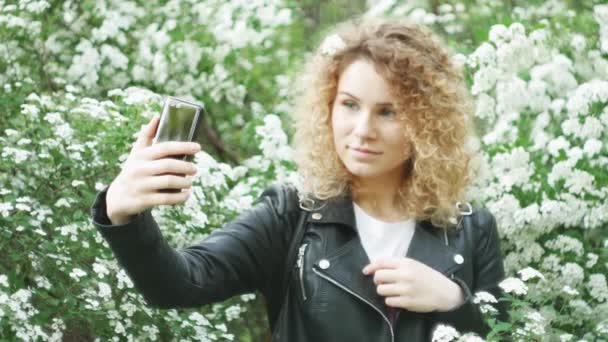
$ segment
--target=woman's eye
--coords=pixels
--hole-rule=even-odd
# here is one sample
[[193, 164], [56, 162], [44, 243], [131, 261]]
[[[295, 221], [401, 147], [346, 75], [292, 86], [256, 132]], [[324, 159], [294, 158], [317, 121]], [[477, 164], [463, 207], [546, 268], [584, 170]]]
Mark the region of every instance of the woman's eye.
[[383, 110], [381, 113], [382, 116], [388, 118], [393, 118], [397, 115], [396, 114], [394, 111], [386, 109], [387, 110]]
[[353, 102], [349, 101], [345, 101], [344, 100], [343, 105], [346, 107], [350, 109], [355, 109], [357, 105]]

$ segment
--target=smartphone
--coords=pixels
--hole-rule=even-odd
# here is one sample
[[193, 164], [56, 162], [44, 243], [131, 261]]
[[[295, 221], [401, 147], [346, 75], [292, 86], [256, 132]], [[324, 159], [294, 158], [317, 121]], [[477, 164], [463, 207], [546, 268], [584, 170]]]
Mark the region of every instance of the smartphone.
[[[173, 97], [167, 97], [164, 102], [159, 125], [152, 143], [171, 141], [182, 141], [193, 142], [197, 140], [202, 117], [205, 112], [204, 106]], [[194, 155], [176, 155], [170, 157], [178, 159], [191, 161]]]
[[[153, 140], [153, 144], [168, 141], [180, 141], [193, 142], [197, 141], [202, 118], [205, 112], [204, 106], [173, 97], [167, 97], [164, 102], [158, 127], [155, 136]], [[171, 158], [187, 161], [192, 161], [194, 155], [172, 155]], [[160, 192], [179, 192], [181, 189], [164, 189]], [[182, 174], [175, 174], [181, 176], [186, 176]]]

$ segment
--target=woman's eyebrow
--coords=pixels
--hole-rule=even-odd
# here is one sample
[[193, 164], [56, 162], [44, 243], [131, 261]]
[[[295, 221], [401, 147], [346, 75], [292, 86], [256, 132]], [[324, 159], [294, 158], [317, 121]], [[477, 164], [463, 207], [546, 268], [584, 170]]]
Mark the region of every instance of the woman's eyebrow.
[[[357, 100], [358, 101], [360, 101], [360, 99], [350, 93], [349, 93], [345, 91], [341, 91], [338, 93], [341, 93], [345, 95], [349, 96]], [[382, 103], [377, 103], [376, 106], [392, 106], [394, 105], [390, 102], [380, 102]]]

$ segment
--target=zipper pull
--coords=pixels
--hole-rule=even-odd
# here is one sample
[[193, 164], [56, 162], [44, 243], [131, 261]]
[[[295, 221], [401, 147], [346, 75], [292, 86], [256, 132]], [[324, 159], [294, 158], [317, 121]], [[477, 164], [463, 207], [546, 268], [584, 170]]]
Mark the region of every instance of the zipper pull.
[[306, 248], [308, 244], [302, 244], [299, 249], [298, 254], [297, 267], [299, 271], [299, 278], [302, 296], [305, 302], [307, 298], [304, 285], [303, 273], [304, 271], [304, 256]]
[[306, 247], [307, 247], [307, 244], [304, 244], [299, 247], [298, 255], [297, 266], [299, 268], [303, 267], [303, 259]]

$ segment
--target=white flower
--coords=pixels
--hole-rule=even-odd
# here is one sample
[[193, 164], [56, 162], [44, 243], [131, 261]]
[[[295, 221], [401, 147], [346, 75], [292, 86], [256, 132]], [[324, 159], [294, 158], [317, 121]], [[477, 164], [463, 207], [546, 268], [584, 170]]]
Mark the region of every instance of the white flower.
[[478, 291], [480, 292], [476, 292], [474, 297], [473, 302], [477, 304], [482, 303], [497, 303], [497, 299], [491, 294], [489, 292], [483, 291]]
[[480, 311], [484, 314], [497, 314], [498, 312], [498, 311], [495, 307], [490, 304], [481, 304], [479, 307]]
[[591, 253], [589, 253], [587, 254], [588, 260], [585, 265], [585, 268], [590, 268], [594, 266], [597, 262], [599, 257], [597, 254]]
[[532, 333], [536, 335], [541, 335], [545, 333], [545, 319], [538, 311], [534, 311], [526, 314], [526, 318], [529, 320], [525, 323], [524, 330]]
[[240, 299], [245, 302], [247, 302], [255, 299], [256, 298], [256, 294], [254, 293], [247, 293], [249, 294], [244, 294], [240, 296]]
[[603, 274], [593, 274], [589, 276], [589, 281], [587, 285], [590, 293], [593, 298], [600, 302], [604, 302], [608, 300], [608, 287], [607, 283], [606, 278]]
[[492, 89], [496, 82], [500, 72], [500, 70], [492, 66], [487, 67], [482, 67], [475, 73], [474, 78], [474, 83], [471, 89], [472, 94], [475, 95], [485, 92]]
[[339, 50], [344, 49], [346, 45], [343, 39], [337, 34], [333, 34], [325, 38], [320, 47], [320, 51], [322, 55], [330, 56], [336, 54]]
[[287, 143], [287, 136], [283, 130], [282, 130], [280, 118], [272, 113], [264, 117], [264, 125], [256, 127], [256, 135], [262, 139], [259, 145], [262, 150], [264, 157], [274, 161], [285, 160], [291, 160], [293, 152]]
[[460, 342], [483, 342], [487, 341], [480, 337], [475, 335], [471, 335], [468, 334], [463, 336], [457, 340]]
[[73, 180], [71, 184], [73, 188], [74, 187], [78, 187], [78, 186], [86, 184], [84, 181], [78, 180]]
[[242, 307], [238, 304], [229, 307], [225, 310], [226, 320], [229, 322], [235, 319], [240, 317], [241, 312], [243, 311]]
[[105, 283], [101, 282], [98, 285], [99, 289], [98, 294], [99, 297], [104, 298], [109, 298], [111, 295], [111, 289], [109, 285]]
[[514, 293], [517, 295], [524, 295], [527, 293], [528, 289], [526, 285], [525, 285], [523, 281], [517, 278], [509, 277], [502, 281], [499, 285], [505, 292], [510, 293]]
[[121, 269], [117, 272], [116, 277], [118, 281], [117, 287], [118, 289], [131, 288], [134, 286], [131, 280], [128, 276], [125, 271]]
[[79, 279], [87, 275], [87, 273], [81, 269], [79, 268], [74, 268], [70, 274], [68, 275], [77, 281], [81, 280]]
[[511, 34], [507, 28], [507, 27], [501, 24], [497, 24], [499, 25], [493, 25], [490, 30], [489, 35], [489, 40], [496, 44], [504, 43], [505, 42], [511, 40]]
[[546, 148], [549, 153], [550, 154], [555, 157], [558, 157], [559, 155], [560, 150], [564, 150], [564, 151], [570, 148], [570, 142], [563, 136], [558, 136], [558, 137], [549, 141]]
[[15, 302], [16, 303], [26, 303], [30, 298], [32, 294], [30, 290], [26, 289], [21, 289], [19, 290], [10, 296]]
[[95, 185], [95, 189], [96, 191], [100, 191], [104, 189], [107, 186], [104, 183], [100, 182], [96, 182]]
[[565, 186], [569, 192], [575, 194], [580, 195], [582, 191], [590, 192], [594, 189], [594, 185], [595, 177], [591, 174], [587, 172], [577, 169], [572, 171], [572, 176], [567, 178], [565, 182]]
[[38, 287], [50, 290], [52, 286], [50, 282], [47, 277], [41, 276], [36, 276], [35, 279], [36, 283]]
[[20, 139], [17, 143], [18, 146], [25, 145], [26, 145], [32, 142], [30, 141], [32, 140], [25, 138], [21, 138], [23, 139]]
[[522, 280], [525, 281], [534, 278], [544, 279], [544, 277], [540, 272], [535, 269], [531, 267], [526, 267], [526, 268], [519, 271], [517, 272], [519, 273]]
[[494, 98], [485, 93], [478, 94], [475, 116], [482, 119], [487, 118], [493, 119], [495, 116], [495, 109], [496, 103]]
[[582, 52], [585, 49], [586, 45], [586, 40], [584, 36], [579, 34], [573, 34], [571, 38], [570, 44], [573, 49], [578, 52]]
[[594, 139], [590, 139], [585, 142], [585, 144], [583, 150], [586, 155], [590, 158], [594, 157], [594, 156], [600, 152], [602, 147], [602, 143], [600, 140]]
[[9, 202], [4, 202], [6, 203], [0, 203], [0, 215], [3, 217], [7, 217], [11, 214], [10, 213], [14, 208], [13, 204]]
[[468, 61], [469, 66], [473, 67], [482, 66], [492, 66], [496, 64], [496, 50], [494, 46], [486, 42], [484, 42], [469, 56]]
[[68, 207], [66, 208], [72, 207], [66, 198], [60, 198], [54, 205], [57, 207]]
[[128, 303], [128, 302], [120, 305], [120, 309], [124, 311], [128, 317], [132, 317], [133, 315], [137, 310], [137, 306], [132, 303]]
[[576, 285], [583, 281], [584, 277], [584, 269], [579, 265], [575, 263], [569, 262], [564, 265], [560, 270], [565, 283], [571, 285]]
[[120, 69], [124, 70], [127, 69], [129, 60], [120, 50], [115, 47], [110, 45], [105, 44], [101, 46], [101, 54], [103, 58], [109, 60], [111, 66], [116, 69]]
[[452, 62], [456, 67], [460, 68], [464, 66], [466, 64], [467, 58], [465, 55], [459, 53], [452, 56]]
[[9, 286], [8, 281], [8, 277], [6, 275], [2, 274], [0, 274], [0, 285], [5, 286], [3, 287], [7, 287]]
[[203, 326], [209, 326], [210, 324], [209, 320], [201, 314], [197, 312], [192, 312], [194, 313], [190, 314], [188, 318], [193, 321], [198, 325]]
[[10, 129], [6, 129], [4, 132], [8, 138], [9, 137], [10, 137], [19, 135], [19, 131], [12, 129], [8, 128]]
[[433, 342], [447, 342], [452, 341], [460, 336], [457, 330], [452, 327], [448, 325], [438, 324], [435, 328], [433, 332], [432, 339]]
[[96, 262], [94, 263], [93, 264], [93, 271], [101, 278], [103, 278], [110, 273], [106, 266], [101, 263], [97, 262]]

